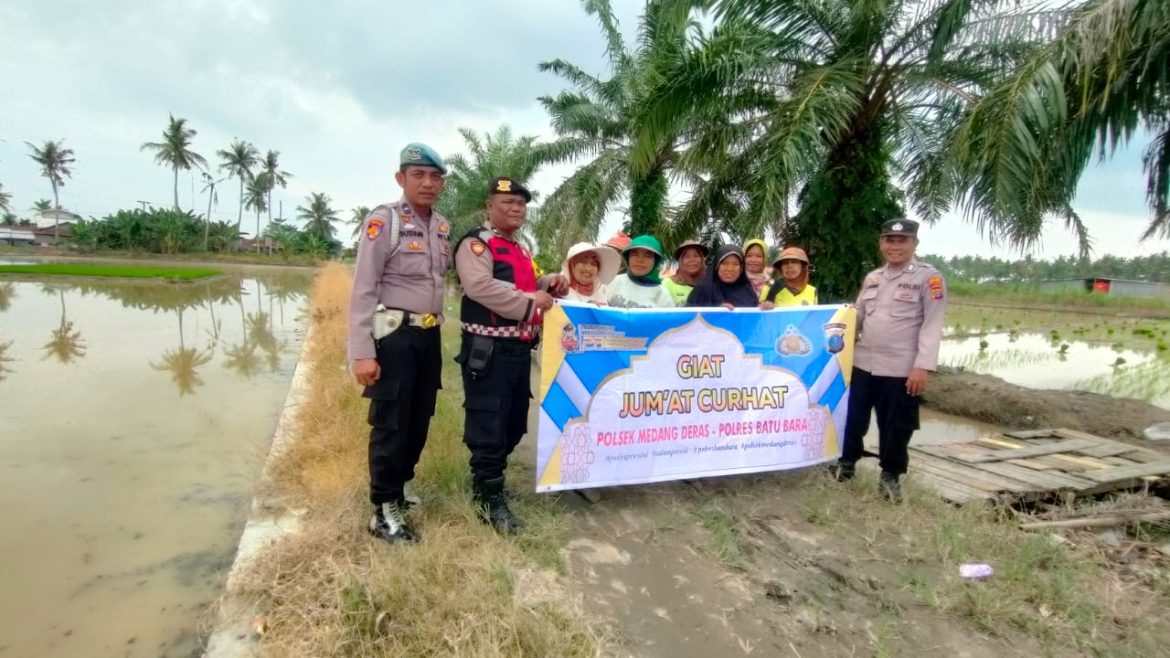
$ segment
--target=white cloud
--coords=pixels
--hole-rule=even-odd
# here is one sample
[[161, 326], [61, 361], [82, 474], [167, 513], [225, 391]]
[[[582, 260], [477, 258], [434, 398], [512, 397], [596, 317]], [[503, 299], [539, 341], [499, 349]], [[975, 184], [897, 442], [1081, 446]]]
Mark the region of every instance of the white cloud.
[[[425, 141], [446, 154], [462, 150], [459, 126], [485, 132], [507, 122], [517, 134], [553, 135], [535, 97], [564, 87], [556, 77], [535, 71], [538, 61], [561, 57], [599, 74], [605, 73], [604, 46], [594, 17], [585, 15], [578, 2], [531, 0], [401, 2], [236, 0], [114, 0], [98, 3], [75, 0], [10, 0], [0, 5], [0, 180], [18, 212], [51, 195], [23, 143], [62, 139], [77, 155], [74, 176], [61, 191], [61, 204], [87, 215], [101, 215], [145, 201], [164, 206], [171, 202], [171, 174], [137, 149], [142, 142], [157, 140], [171, 112], [198, 131], [194, 148], [214, 163], [214, 153], [238, 136], [261, 148], [279, 150], [283, 167], [294, 174], [287, 189], [273, 193], [289, 217], [308, 191], [325, 191], [342, 210], [398, 196], [392, 179], [397, 151], [407, 141]], [[1101, 252], [1126, 253], [1147, 219], [1138, 149], [1131, 149], [1087, 174], [1080, 200]], [[962, 223], [949, 221], [932, 229], [924, 248], [946, 254], [983, 250]], [[541, 170], [532, 187], [547, 195], [574, 169], [566, 165]], [[639, 0], [615, 0], [616, 10], [627, 39], [635, 36]], [[180, 177], [180, 204], [205, 210], [199, 182], [184, 172]], [[215, 219], [236, 217], [237, 187], [223, 185]], [[1057, 227], [1045, 237], [1046, 250], [1065, 250], [1065, 236]], [[602, 230], [607, 236], [622, 219], [614, 214]], [[1142, 249], [1166, 248], [1165, 240]]]

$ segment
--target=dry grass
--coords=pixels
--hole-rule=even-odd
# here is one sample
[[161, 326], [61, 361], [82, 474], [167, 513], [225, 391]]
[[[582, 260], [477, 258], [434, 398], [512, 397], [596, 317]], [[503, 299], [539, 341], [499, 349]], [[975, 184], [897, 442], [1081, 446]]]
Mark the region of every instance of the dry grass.
[[[985, 634], [1004, 635], [1017, 630], [1036, 638], [1054, 655], [1069, 655], [1069, 651], [1102, 656], [1158, 656], [1170, 634], [1170, 621], [1164, 613], [1170, 604], [1166, 591], [1125, 576], [1092, 548], [1073, 544], [1046, 533], [1029, 533], [1018, 530], [1018, 518], [1011, 510], [979, 504], [956, 507], [908, 481], [905, 487], [906, 503], [895, 507], [879, 500], [874, 474], [865, 472], [846, 487], [853, 490], [846, 496], [825, 478], [811, 478], [802, 508], [807, 519], [830, 530], [850, 534], [864, 552], [895, 566], [905, 588], [931, 607], [960, 617]], [[957, 573], [962, 563], [990, 563], [996, 574], [985, 582], [965, 582]]]
[[255, 599], [269, 626], [262, 647], [271, 656], [599, 656], [606, 641], [605, 629], [586, 615], [559, 584], [557, 548], [565, 528], [549, 503], [522, 499], [519, 504], [530, 528], [520, 540], [502, 539], [476, 519], [469, 500], [466, 450], [460, 439], [462, 395], [457, 373], [449, 361], [457, 330], [453, 323], [444, 328], [444, 387], [416, 482], [425, 498], [422, 512], [414, 516], [425, 542], [416, 546], [389, 546], [370, 538], [363, 529], [368, 516], [366, 450], [366, 404], [345, 368], [346, 307], [352, 279], [341, 265], [327, 265], [319, 274], [311, 295], [312, 334], [306, 354], [311, 392], [297, 414], [297, 435], [288, 449], [274, 458], [264, 496], [306, 510], [304, 532], [281, 541], [240, 580], [242, 593]]

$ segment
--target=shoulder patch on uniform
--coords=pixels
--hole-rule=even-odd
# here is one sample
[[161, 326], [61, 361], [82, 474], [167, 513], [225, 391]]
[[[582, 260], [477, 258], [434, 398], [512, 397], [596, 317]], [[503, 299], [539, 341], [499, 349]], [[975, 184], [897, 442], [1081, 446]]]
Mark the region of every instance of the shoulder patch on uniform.
[[485, 253], [487, 249], [486, 245], [482, 242], [477, 240], [471, 240], [469, 247], [472, 253], [479, 256]]
[[385, 230], [385, 224], [381, 219], [373, 218], [368, 221], [366, 229], [366, 233], [369, 240], [374, 240]]
[[931, 298], [937, 300], [943, 298], [944, 294], [943, 283], [941, 277], [934, 276], [927, 279], [927, 285], [930, 291]]

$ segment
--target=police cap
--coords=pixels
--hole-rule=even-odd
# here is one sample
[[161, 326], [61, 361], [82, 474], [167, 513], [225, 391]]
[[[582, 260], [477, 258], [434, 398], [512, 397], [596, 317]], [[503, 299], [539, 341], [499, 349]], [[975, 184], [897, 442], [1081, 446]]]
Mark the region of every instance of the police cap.
[[881, 230], [881, 236], [896, 235], [901, 235], [916, 238], [919, 226], [918, 222], [903, 218], [896, 218], [883, 223]]
[[406, 145], [402, 150], [400, 154], [400, 169], [410, 166], [419, 166], [432, 167], [438, 169], [441, 174], [446, 175], [447, 170], [442, 159], [436, 151], [430, 147], [421, 143], [413, 142]]
[[499, 194], [512, 194], [524, 197], [526, 202], [531, 202], [532, 196], [529, 190], [520, 183], [509, 177], [494, 177], [489, 184], [489, 196]]

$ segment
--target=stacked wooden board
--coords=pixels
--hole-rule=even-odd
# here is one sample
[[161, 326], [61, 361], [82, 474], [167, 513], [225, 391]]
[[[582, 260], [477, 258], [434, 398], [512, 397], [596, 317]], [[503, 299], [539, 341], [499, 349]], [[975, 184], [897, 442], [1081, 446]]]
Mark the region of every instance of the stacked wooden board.
[[1170, 477], [1170, 454], [1067, 429], [1047, 429], [996, 434], [968, 442], [930, 445], [910, 445], [910, 470], [914, 479], [937, 491], [944, 498], [959, 503], [981, 499], [1011, 502], [1073, 497], [1156, 484]]

